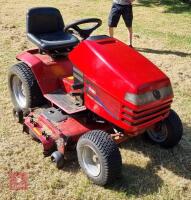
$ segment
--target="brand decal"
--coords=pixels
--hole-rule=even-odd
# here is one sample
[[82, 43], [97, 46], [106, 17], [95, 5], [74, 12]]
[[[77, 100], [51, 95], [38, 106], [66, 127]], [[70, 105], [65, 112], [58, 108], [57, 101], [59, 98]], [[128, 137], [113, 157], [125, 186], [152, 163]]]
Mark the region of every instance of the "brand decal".
[[153, 95], [158, 101], [161, 97], [161, 95], [159, 90], [155, 90], [153, 91]]

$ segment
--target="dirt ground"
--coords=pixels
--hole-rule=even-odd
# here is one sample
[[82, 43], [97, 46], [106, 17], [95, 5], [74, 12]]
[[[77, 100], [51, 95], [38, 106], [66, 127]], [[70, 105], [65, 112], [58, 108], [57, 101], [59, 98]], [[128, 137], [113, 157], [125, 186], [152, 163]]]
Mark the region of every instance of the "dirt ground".
[[[169, 76], [172, 82], [175, 97], [173, 107], [181, 117], [184, 127], [184, 135], [182, 140], [178, 146], [170, 150], [165, 150], [157, 146], [150, 144], [139, 137], [130, 140], [125, 144], [121, 145], [120, 149], [123, 160], [123, 177], [115, 183], [107, 187], [100, 187], [93, 184], [88, 180], [81, 171], [77, 162], [75, 152], [70, 155], [63, 170], [57, 170], [48, 158], [43, 157], [41, 145], [33, 141], [30, 137], [22, 132], [22, 127], [13, 120], [12, 113], [12, 106], [7, 87], [7, 75], [8, 67], [16, 63], [15, 56], [16, 54], [33, 46], [26, 38], [25, 31], [25, 18], [27, 9], [36, 6], [53, 6], [60, 9], [64, 17], [66, 24], [76, 19], [88, 17], [100, 17], [103, 21], [103, 26], [94, 34], [107, 34], [107, 18], [111, 5], [111, 1], [95, 0], [69, 0], [65, 1], [61, 0], [42, 1], [28, 0], [23, 1], [19, 0], [0, 0], [0, 199], [4, 200], [13, 199], [41, 199], [45, 200], [54, 199], [60, 200], [85, 199], [147, 199], [168, 200], [191, 199], [191, 10], [187, 5], [178, 3], [173, 4], [169, 4], [170, 1], [152, 1], [136, 0], [134, 6], [134, 45], [137, 50], [148, 58]], [[21, 172], [28, 176], [28, 189], [16, 191], [10, 188], [10, 174], [14, 172]], [[116, 37], [127, 43], [127, 32], [122, 19], [116, 32]]]

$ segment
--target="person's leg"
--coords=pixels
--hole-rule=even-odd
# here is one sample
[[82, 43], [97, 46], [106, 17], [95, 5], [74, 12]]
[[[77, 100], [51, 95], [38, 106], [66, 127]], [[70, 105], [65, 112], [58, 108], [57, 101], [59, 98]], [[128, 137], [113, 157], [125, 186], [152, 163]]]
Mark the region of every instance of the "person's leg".
[[114, 28], [113, 27], [109, 27], [109, 33], [110, 37], [113, 37], [114, 35]]
[[133, 35], [133, 31], [132, 27], [127, 27], [129, 32], [129, 38], [130, 46], [134, 46], [132, 44]]
[[120, 17], [121, 13], [120, 12], [120, 8], [117, 4], [113, 4], [110, 12], [109, 19], [108, 18], [109, 33], [110, 37], [113, 37], [114, 35], [114, 28], [117, 27]]
[[122, 16], [127, 28], [128, 28], [129, 36], [129, 40], [130, 46], [132, 46], [133, 40], [133, 31], [132, 26], [133, 16], [132, 5], [127, 5], [129, 6], [125, 6], [122, 13]]

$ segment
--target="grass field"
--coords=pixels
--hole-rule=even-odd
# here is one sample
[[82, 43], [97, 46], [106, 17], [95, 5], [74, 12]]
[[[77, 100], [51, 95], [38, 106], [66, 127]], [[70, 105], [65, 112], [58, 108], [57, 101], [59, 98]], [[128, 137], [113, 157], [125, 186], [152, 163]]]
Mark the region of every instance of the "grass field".
[[[68, 158], [66, 165], [63, 170], [57, 170], [51, 162], [49, 158], [44, 158], [42, 152], [41, 145], [31, 140], [30, 136], [22, 133], [22, 127], [13, 120], [12, 113], [12, 106], [7, 88], [7, 74], [8, 68], [16, 62], [15, 57], [16, 54], [33, 46], [27, 41], [25, 33], [25, 15], [28, 8], [36, 6], [53, 6], [60, 9], [64, 17], [66, 24], [76, 19], [88, 17], [100, 17], [103, 21], [103, 26], [96, 32], [100, 34], [107, 34], [107, 19], [111, 4], [111, 0], [38, 0], [27, 0], [23, 1], [19, 0], [0, 0], [0, 199], [4, 200], [13, 199], [39, 199], [44, 200], [53, 199], [57, 200], [90, 199], [108, 200], [113, 199], [143, 199], [170, 200], [191, 199], [191, 10], [190, 5], [182, 4], [177, 0], [137, 0], [134, 4], [134, 47], [152, 61], [171, 78], [175, 96], [173, 108], [177, 111], [181, 118], [184, 125], [184, 136], [180, 144], [175, 148], [171, 150], [165, 150], [157, 146], [149, 144], [139, 137], [130, 140], [120, 148], [123, 160], [123, 177], [111, 186], [105, 187], [100, 187], [93, 184], [82, 174], [77, 162], [75, 152], [72, 153], [72, 157]], [[26, 172], [29, 177], [29, 186], [28, 190], [22, 191], [16, 191], [10, 190], [8, 175], [11, 171]], [[116, 37], [127, 43], [127, 32], [122, 20], [116, 32]]]

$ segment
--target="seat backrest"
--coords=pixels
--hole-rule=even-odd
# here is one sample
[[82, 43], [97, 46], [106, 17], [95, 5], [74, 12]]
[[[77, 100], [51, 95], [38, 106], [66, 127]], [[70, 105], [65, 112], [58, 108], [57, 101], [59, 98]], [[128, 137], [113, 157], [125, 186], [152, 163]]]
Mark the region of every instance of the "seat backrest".
[[60, 31], [62, 31], [64, 27], [64, 22], [62, 18], [62, 16], [59, 10], [55, 8], [51, 7], [36, 7], [38, 8], [33, 8], [28, 11], [27, 16], [27, 33], [38, 34], [50, 33]]

